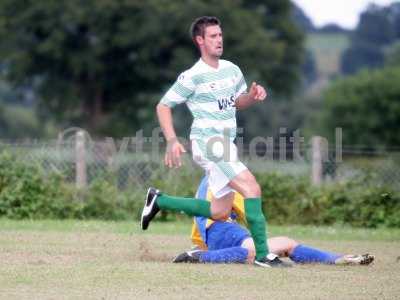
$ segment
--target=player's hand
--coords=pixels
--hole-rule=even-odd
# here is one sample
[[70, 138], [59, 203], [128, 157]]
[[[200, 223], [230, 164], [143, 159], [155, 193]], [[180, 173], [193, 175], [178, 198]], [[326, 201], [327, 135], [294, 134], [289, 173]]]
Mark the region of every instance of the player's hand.
[[182, 164], [181, 155], [186, 152], [185, 148], [183, 146], [177, 139], [173, 139], [173, 140], [167, 142], [167, 148], [164, 161], [166, 166], [170, 168], [174, 167], [177, 168], [181, 166]]
[[255, 82], [253, 82], [248, 93], [252, 100], [253, 99], [255, 101], [263, 101], [267, 96], [267, 94], [264, 88], [260, 85], [259, 85]]

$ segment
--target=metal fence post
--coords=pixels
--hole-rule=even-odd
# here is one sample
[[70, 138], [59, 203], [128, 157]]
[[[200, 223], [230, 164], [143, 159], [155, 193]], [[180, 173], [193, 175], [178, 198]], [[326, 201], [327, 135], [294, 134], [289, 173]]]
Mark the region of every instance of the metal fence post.
[[85, 132], [83, 131], [78, 131], [76, 134], [76, 142], [75, 146], [76, 160], [76, 184], [77, 188], [82, 188], [86, 187], [87, 182], [86, 163], [85, 137]]

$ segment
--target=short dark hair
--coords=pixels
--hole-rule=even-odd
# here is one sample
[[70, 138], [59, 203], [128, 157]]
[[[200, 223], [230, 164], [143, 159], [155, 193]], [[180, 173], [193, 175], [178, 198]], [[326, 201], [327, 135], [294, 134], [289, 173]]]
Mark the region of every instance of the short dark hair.
[[191, 25], [190, 30], [191, 37], [195, 45], [198, 46], [196, 40], [196, 36], [200, 36], [204, 37], [206, 27], [216, 25], [221, 25], [221, 23], [217, 17], [211, 16], [201, 16], [203, 17], [196, 18]]

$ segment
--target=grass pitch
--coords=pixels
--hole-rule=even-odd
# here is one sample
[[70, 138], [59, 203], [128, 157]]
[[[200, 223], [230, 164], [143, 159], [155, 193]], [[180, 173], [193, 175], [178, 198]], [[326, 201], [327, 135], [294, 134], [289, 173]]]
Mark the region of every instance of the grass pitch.
[[346, 267], [315, 265], [305, 265], [283, 270], [258, 268], [246, 265], [190, 265], [169, 263], [175, 254], [191, 246], [189, 239], [190, 223], [153, 223], [147, 232], [141, 232], [137, 223], [129, 222], [70, 221], [20, 221], [0, 220], [0, 299], [191, 299], [195, 298], [210, 299], [356, 299], [399, 299], [400, 292], [400, 230], [372, 230], [330, 227], [270, 227], [271, 235], [286, 235], [310, 245], [339, 252], [354, 253], [368, 252], [376, 255], [376, 262], [370, 267]]

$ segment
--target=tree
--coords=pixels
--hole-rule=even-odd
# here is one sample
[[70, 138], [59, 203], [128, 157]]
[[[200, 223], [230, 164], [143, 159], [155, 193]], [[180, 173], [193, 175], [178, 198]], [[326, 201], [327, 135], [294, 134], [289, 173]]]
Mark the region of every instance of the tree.
[[384, 55], [382, 49], [373, 44], [365, 43], [364, 44], [354, 45], [350, 48], [344, 51], [342, 55], [341, 62], [341, 71], [345, 74], [353, 74], [363, 68], [377, 68], [382, 67], [384, 59]]
[[245, 6], [261, 14], [261, 19], [264, 29], [267, 30], [272, 42], [276, 48], [275, 51], [279, 49], [279, 63], [272, 60], [269, 63], [270, 74], [274, 76], [269, 82], [274, 92], [282, 93], [286, 96], [290, 96], [295, 90], [297, 86], [296, 84], [290, 84], [290, 82], [299, 84], [301, 75], [300, 69], [305, 59], [304, 34], [297, 26], [292, 17], [293, 4], [287, 0], [258, 0], [256, 1], [244, 1]]
[[315, 31], [315, 27], [312, 21], [304, 12], [301, 8], [293, 3], [292, 16], [293, 20], [298, 27], [304, 32], [310, 33]]
[[317, 67], [315, 58], [313, 52], [309, 50], [307, 50], [305, 56], [305, 60], [302, 66], [302, 70], [303, 74], [304, 82], [305, 85], [310, 85], [316, 80], [318, 76], [317, 71]]
[[387, 49], [385, 52], [385, 65], [390, 66], [400, 66], [400, 41], [396, 43], [395, 43], [389, 47]]
[[[291, 92], [296, 84], [302, 53], [301, 45], [302, 39], [294, 33], [286, 7], [283, 14], [274, 0], [263, 1], [274, 21], [265, 26], [265, 17], [263, 13], [250, 9], [242, 1], [214, 0], [195, 1], [165, 0], [86, 0], [55, 1], [51, 0], [35, 1], [31, 0], [21, 1], [2, 0], [0, 4], [0, 55], [7, 64], [6, 79], [15, 86], [30, 85], [37, 96], [39, 110], [43, 117], [52, 117], [64, 126], [72, 125], [84, 127], [94, 132], [104, 132], [122, 135], [142, 127], [145, 122], [154, 119], [153, 107], [167, 86], [171, 84], [180, 72], [192, 65], [197, 55], [188, 35], [189, 24], [197, 15], [216, 14], [222, 21], [225, 29], [226, 58], [234, 60], [251, 78], [265, 83], [277, 93]], [[290, 3], [286, 0], [277, 2]]]
[[397, 28], [400, 23], [400, 3], [395, 3], [387, 7], [382, 7], [375, 5], [370, 5], [365, 12], [361, 14], [359, 23], [355, 31], [351, 37], [351, 46], [343, 54], [341, 64], [342, 71], [346, 74], [353, 74], [362, 68], [375, 68], [382, 67], [384, 63], [384, 48], [400, 39], [400, 30]]
[[319, 34], [320, 33], [346, 33], [347, 35], [348, 31], [348, 30], [345, 29], [338, 25], [339, 24], [333, 23], [329, 23], [318, 29]]
[[396, 146], [400, 145], [400, 136], [398, 132], [400, 121], [400, 103], [398, 99], [400, 98], [400, 67], [393, 67], [372, 71], [363, 71], [356, 75], [338, 81], [331, 85], [324, 93], [324, 126], [328, 132], [333, 133], [336, 127], [341, 127], [343, 134], [343, 144], [352, 145], [362, 145], [374, 148], [381, 146]]

